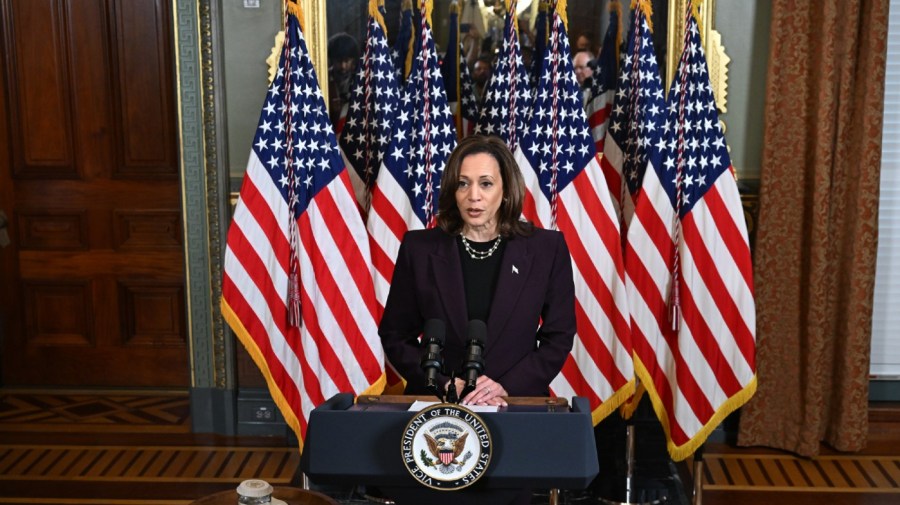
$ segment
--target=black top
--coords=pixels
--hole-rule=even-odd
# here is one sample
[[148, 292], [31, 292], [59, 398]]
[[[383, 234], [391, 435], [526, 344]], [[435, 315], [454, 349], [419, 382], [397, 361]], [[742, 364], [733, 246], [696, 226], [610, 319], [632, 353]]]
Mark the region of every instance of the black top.
[[[456, 240], [461, 259], [466, 302], [469, 320], [476, 319], [487, 322], [494, 291], [496, 287], [501, 262], [506, 242], [502, 241], [494, 252], [489, 256], [483, 259], [473, 259], [464, 246], [461, 236]], [[476, 242], [468, 239], [469, 246], [474, 250], [480, 252], [486, 252], [494, 246], [499, 237], [487, 242]]]

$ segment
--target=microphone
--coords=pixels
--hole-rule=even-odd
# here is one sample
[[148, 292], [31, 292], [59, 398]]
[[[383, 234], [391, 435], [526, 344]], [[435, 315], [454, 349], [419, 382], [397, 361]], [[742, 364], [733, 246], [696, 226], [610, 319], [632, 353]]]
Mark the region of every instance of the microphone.
[[422, 340], [422, 344], [425, 348], [425, 353], [422, 358], [420, 365], [425, 372], [426, 376], [426, 388], [430, 391], [437, 395], [439, 399], [444, 400], [436, 381], [436, 377], [443, 365], [443, 360], [441, 353], [444, 344], [445, 336], [445, 323], [439, 319], [430, 319], [425, 322]]
[[484, 364], [483, 351], [487, 334], [487, 328], [485, 322], [480, 320], [472, 320], [468, 322], [467, 333], [468, 339], [467, 344], [466, 357], [463, 366], [463, 370], [465, 377], [465, 387], [459, 398], [464, 398], [468, 393], [475, 389], [477, 382], [477, 378], [484, 372]]

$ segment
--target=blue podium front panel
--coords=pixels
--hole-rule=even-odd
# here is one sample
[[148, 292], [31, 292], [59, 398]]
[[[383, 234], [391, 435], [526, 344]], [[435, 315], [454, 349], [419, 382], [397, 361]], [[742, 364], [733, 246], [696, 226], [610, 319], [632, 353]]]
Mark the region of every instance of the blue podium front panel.
[[[595, 478], [599, 470], [592, 422], [587, 399], [574, 397], [570, 408], [565, 399], [509, 399], [509, 407], [496, 412], [478, 414], [491, 433], [492, 457], [488, 469], [473, 487], [481, 489], [506, 489], [543, 488], [584, 489]], [[422, 487], [407, 470], [401, 455], [402, 433], [416, 413], [407, 410], [416, 397], [363, 397], [355, 404], [351, 394], [338, 394], [311, 413], [301, 464], [302, 469], [314, 483], [372, 485], [388, 487]]]

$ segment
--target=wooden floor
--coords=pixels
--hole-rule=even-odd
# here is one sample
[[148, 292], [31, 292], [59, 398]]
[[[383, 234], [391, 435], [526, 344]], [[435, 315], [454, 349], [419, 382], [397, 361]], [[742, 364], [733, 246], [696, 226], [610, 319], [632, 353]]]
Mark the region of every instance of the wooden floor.
[[[189, 398], [184, 392], [100, 393], [13, 391], [0, 389], [0, 504], [187, 504], [202, 496], [236, 487], [241, 480], [260, 477], [275, 485], [299, 485], [299, 453], [282, 438], [199, 435], [190, 433]], [[841, 505], [900, 504], [900, 405], [872, 408], [869, 449], [855, 455], [830, 452], [809, 460], [767, 449], [740, 449], [721, 444], [707, 443], [704, 460], [702, 504], [711, 505], [788, 504], [802, 505], [823, 503]], [[565, 494], [563, 503], [600, 503], [597, 499]], [[349, 496], [341, 503], [358, 503]]]

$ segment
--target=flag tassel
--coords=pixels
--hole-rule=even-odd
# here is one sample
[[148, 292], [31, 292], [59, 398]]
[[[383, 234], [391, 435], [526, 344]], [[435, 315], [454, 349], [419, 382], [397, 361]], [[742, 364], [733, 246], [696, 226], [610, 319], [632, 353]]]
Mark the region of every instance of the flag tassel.
[[679, 281], [678, 277], [674, 277], [669, 301], [670, 315], [670, 320], [673, 331], [678, 331], [680, 318], [680, 310]]
[[299, 276], [296, 270], [293, 267], [290, 276], [288, 308], [288, 322], [291, 327], [300, 327], [300, 307], [299, 284]]
[[299, 231], [297, 227], [296, 221], [292, 220], [290, 227], [291, 249], [290, 256], [290, 269], [288, 283], [287, 313], [289, 326], [299, 328], [301, 325], [300, 300], [300, 283], [299, 260]]

